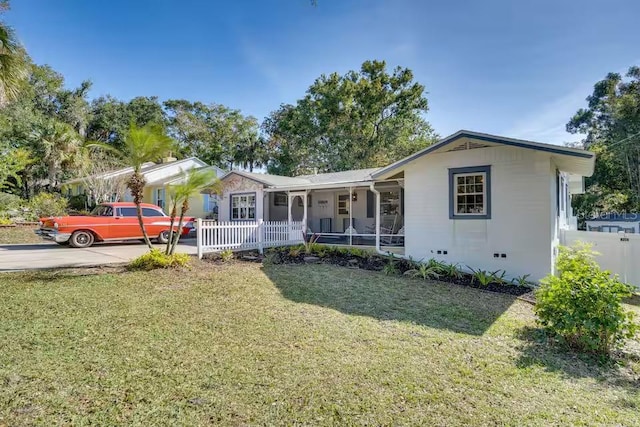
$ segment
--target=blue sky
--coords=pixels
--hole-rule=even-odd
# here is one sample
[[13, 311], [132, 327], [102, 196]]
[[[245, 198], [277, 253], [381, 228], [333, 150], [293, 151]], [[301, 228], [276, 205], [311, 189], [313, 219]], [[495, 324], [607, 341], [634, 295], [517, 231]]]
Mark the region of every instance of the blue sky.
[[125, 0], [93, 1], [69, 0], [14, 0], [6, 17], [36, 63], [47, 63], [64, 74], [70, 86], [86, 78], [93, 80], [92, 97], [108, 93], [122, 99], [146, 95], [221, 103], [262, 119], [281, 104], [295, 102], [319, 74], [356, 69], [367, 59], [385, 59], [390, 67], [398, 65], [413, 69], [416, 80], [426, 86], [431, 108], [426, 117], [443, 137], [461, 128], [558, 144], [578, 138], [563, 131], [565, 123], [584, 102], [594, 83], [611, 71], [623, 72], [631, 65], [640, 63], [640, 34], [637, 30], [640, 2], [636, 0], [573, 0], [499, 1], [319, 0], [314, 8], [308, 0], [213, 1]]

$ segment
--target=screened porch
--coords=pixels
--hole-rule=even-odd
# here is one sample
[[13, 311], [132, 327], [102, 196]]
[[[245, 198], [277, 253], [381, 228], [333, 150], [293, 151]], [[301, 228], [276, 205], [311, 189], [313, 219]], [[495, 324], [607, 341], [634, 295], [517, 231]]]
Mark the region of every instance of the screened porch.
[[306, 225], [307, 236], [314, 238], [317, 243], [341, 245], [376, 247], [376, 215], [379, 215], [380, 239], [380, 249], [401, 254], [404, 246], [404, 191], [397, 181], [377, 183], [373, 190], [368, 186], [355, 186], [351, 187], [310, 189], [299, 191], [278, 191], [268, 192], [265, 201], [265, 221], [303, 221]]

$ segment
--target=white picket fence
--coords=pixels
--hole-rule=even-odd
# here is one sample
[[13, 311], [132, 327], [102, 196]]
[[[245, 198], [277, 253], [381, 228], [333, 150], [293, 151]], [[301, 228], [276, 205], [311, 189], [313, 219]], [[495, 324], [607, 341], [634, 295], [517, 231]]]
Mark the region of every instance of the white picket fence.
[[560, 244], [570, 246], [579, 241], [590, 243], [593, 245], [593, 250], [600, 254], [595, 258], [601, 268], [608, 270], [615, 274], [619, 275], [620, 280], [633, 285], [640, 290], [640, 235], [623, 233], [612, 233], [571, 230], [562, 230], [560, 236]]
[[197, 219], [197, 249], [198, 257], [202, 258], [203, 254], [228, 250], [238, 251], [256, 249], [262, 252], [264, 248], [302, 243], [304, 226], [303, 222], [272, 221], [266, 222], [259, 220], [255, 222], [221, 222]]

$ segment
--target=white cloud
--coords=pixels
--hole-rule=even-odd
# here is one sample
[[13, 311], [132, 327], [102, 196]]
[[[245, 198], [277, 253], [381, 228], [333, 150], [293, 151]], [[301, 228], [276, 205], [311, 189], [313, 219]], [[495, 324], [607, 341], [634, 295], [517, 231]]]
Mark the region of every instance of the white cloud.
[[509, 129], [502, 133], [511, 137], [562, 145], [567, 142], [571, 142], [580, 141], [581, 137], [580, 135], [569, 134], [565, 129], [566, 124], [578, 109], [586, 105], [585, 99], [592, 89], [592, 84], [582, 85], [571, 92], [544, 105], [536, 111], [527, 115], [522, 119], [518, 121]]

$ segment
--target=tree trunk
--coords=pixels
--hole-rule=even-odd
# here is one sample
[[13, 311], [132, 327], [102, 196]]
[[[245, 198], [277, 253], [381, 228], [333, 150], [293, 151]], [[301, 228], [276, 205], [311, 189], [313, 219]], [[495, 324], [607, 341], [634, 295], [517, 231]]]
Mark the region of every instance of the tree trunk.
[[150, 249], [154, 249], [152, 245], [149, 238], [143, 221], [141, 204], [142, 202], [145, 183], [144, 178], [138, 169], [131, 176], [128, 183], [128, 186], [133, 196], [136, 209], [139, 225], [141, 229], [143, 236], [145, 242]]
[[173, 255], [177, 246], [179, 239], [180, 239], [183, 222], [186, 211], [183, 206], [180, 215], [178, 225], [178, 232], [176, 235], [175, 239], [172, 243], [170, 254], [171, 255]]
[[141, 206], [139, 200], [136, 204], [135, 202], [138, 220], [141, 230], [142, 231], [144, 240], [149, 249], [153, 249], [153, 247], [147, 233], [143, 220], [142, 215], [142, 211]]
[[[171, 213], [170, 228], [169, 235], [169, 239], [168, 239], [165, 251], [166, 256], [171, 254], [172, 244], [174, 238], [173, 233], [174, 235], [173, 230], [174, 226], [176, 213], [177, 209], [176, 202], [174, 199]], [[177, 235], [175, 238], [178, 239]]]

